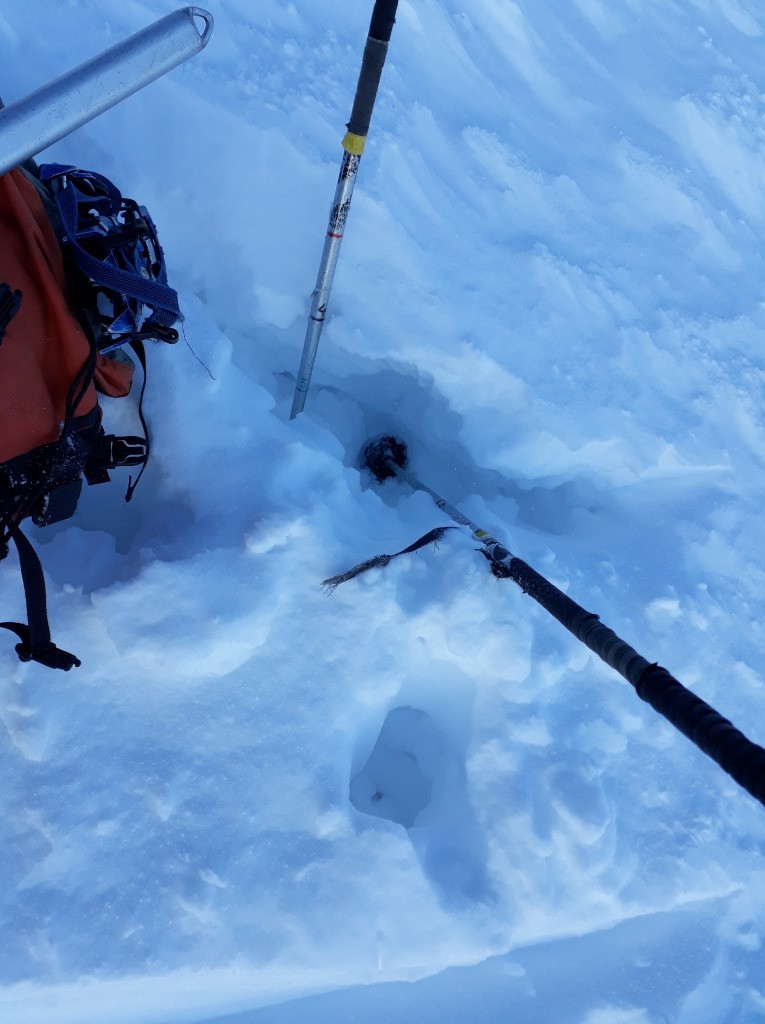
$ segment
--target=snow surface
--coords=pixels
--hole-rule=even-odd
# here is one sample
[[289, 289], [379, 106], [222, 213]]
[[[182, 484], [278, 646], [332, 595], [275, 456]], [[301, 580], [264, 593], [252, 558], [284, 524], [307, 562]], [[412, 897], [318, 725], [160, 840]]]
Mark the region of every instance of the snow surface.
[[[131, 505], [121, 503], [122, 483], [88, 492], [74, 523], [35, 533], [48, 575], [53, 636], [85, 662], [66, 676], [18, 664], [10, 643], [2, 646], [0, 1024], [269, 1024], [366, 1022], [584, 1024], [713, 1024], [765, 1020], [764, 810], [512, 584], [494, 580], [466, 531], [325, 594], [320, 581], [376, 553], [396, 551], [445, 519], [428, 498], [392, 481], [379, 488], [358, 466], [363, 442], [386, 429], [407, 440], [415, 472], [760, 742], [765, 741], [765, 423], [765, 267], [761, 241], [765, 223], [765, 16], [757, 0], [401, 0], [305, 414], [289, 423], [292, 389], [372, 3], [209, 0], [216, 31], [203, 54], [51, 149], [48, 155], [102, 170], [153, 211], [186, 315], [186, 344], [152, 351], [148, 405], [156, 453]], [[169, 0], [0, 0], [1, 94], [8, 103], [175, 7]], [[11, 559], [0, 570], [2, 619], [22, 614], [20, 575]], [[108, 425], [133, 432], [134, 404], [106, 403]], [[389, 816], [370, 779], [382, 770]]]

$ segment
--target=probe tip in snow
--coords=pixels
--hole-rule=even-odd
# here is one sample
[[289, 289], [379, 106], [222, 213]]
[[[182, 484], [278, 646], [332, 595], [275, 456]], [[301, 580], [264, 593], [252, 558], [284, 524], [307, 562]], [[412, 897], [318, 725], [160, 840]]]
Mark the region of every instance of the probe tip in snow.
[[401, 468], [405, 468], [407, 461], [407, 453], [406, 444], [391, 435], [384, 435], [369, 442], [364, 449], [363, 458], [363, 465], [369, 469], [379, 482], [396, 475], [390, 465], [391, 462]]

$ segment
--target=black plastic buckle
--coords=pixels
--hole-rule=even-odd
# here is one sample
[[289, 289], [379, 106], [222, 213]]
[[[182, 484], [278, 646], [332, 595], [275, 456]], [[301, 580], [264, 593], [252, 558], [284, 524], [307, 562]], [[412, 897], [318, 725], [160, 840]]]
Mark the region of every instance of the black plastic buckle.
[[25, 663], [34, 661], [48, 668], [68, 671], [73, 667], [81, 667], [81, 661], [76, 656], [57, 647], [51, 640], [50, 642], [39, 644], [33, 648], [26, 643], [22, 642], [16, 645], [15, 649], [20, 660]]
[[126, 436], [104, 435], [99, 441], [97, 452], [98, 461], [107, 467], [112, 469], [124, 466], [135, 466], [144, 464], [147, 457], [147, 443], [145, 439], [133, 436]]

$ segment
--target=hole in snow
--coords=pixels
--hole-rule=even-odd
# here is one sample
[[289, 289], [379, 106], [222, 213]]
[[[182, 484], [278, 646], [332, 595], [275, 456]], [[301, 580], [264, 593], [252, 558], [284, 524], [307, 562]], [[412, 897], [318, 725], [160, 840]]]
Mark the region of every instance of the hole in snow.
[[387, 819], [408, 828], [414, 825], [419, 815], [431, 802], [433, 786], [443, 771], [445, 755], [441, 733], [427, 713], [410, 707], [400, 707], [392, 710], [386, 718], [376, 742], [363, 768], [350, 781], [350, 801], [360, 812]]

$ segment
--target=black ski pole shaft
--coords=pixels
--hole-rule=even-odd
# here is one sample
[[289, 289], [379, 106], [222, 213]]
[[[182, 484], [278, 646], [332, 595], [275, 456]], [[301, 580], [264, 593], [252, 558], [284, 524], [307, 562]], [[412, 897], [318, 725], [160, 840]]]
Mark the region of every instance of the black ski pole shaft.
[[456, 522], [469, 528], [491, 562], [496, 575], [511, 579], [580, 641], [631, 684], [639, 696], [703, 751], [761, 804], [765, 805], [765, 749], [750, 740], [727, 719], [682, 684], [663, 667], [649, 662], [601, 621], [597, 615], [584, 609], [420, 480], [388, 457], [385, 463], [394, 474], [414, 489], [428, 493], [440, 509]]
[[290, 415], [292, 420], [303, 410], [309, 388], [330, 296], [336, 267], [360, 162], [363, 153], [382, 72], [395, 19], [398, 0], [376, 0], [372, 15], [349, 122], [342, 143], [344, 151], [329, 218], [316, 285], [312, 295], [312, 301]]

